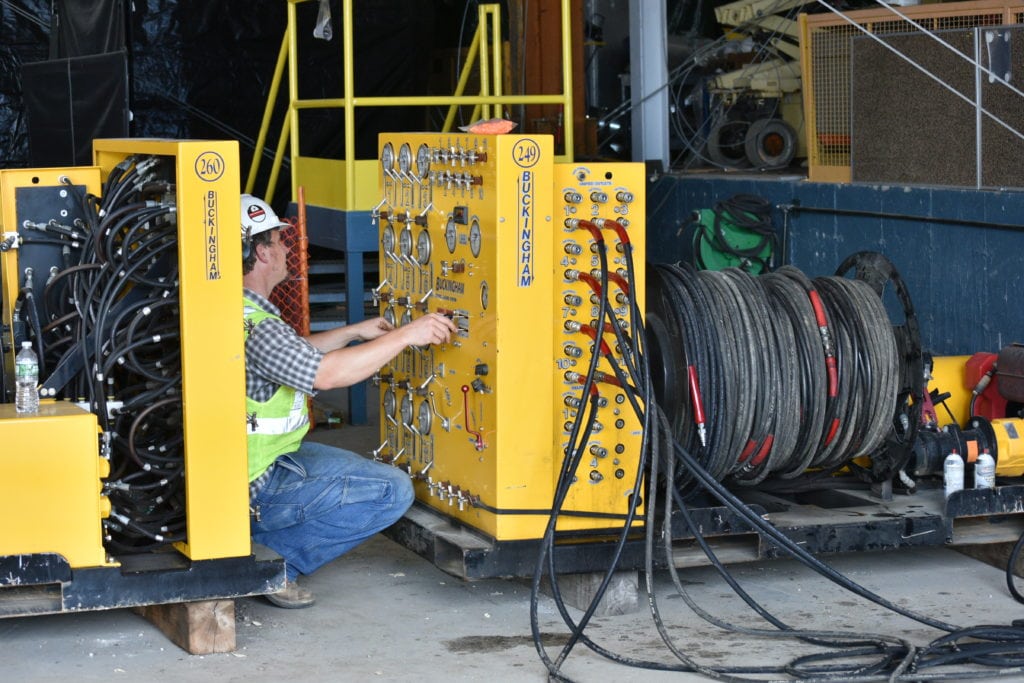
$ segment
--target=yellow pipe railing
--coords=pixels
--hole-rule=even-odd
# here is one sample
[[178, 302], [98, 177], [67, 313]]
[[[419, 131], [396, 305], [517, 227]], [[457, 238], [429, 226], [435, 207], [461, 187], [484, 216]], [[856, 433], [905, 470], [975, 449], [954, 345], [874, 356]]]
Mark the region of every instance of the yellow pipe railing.
[[[492, 95], [498, 97], [502, 96], [503, 92], [504, 62], [502, 54], [501, 29], [501, 17], [498, 5], [490, 4], [479, 7], [482, 15], [489, 14], [491, 18], [491, 38], [492, 60], [494, 65], [493, 90]], [[494, 111], [489, 105], [485, 113], [485, 118], [489, 118], [502, 115], [499, 107]]]
[[[561, 0], [562, 26], [562, 93], [551, 95], [504, 95], [500, 11], [498, 5], [482, 5], [479, 9], [479, 21], [454, 96], [356, 97], [354, 92], [353, 17], [353, 0], [342, 0], [344, 97], [302, 101], [298, 96], [298, 44], [296, 28], [296, 5], [309, 0], [288, 0], [288, 22], [271, 85], [255, 152], [246, 184], [247, 193], [253, 189], [286, 61], [288, 70], [289, 103], [281, 131], [265, 198], [271, 202], [286, 148], [290, 147], [293, 198], [301, 181], [297, 174], [299, 151], [299, 114], [300, 110], [339, 108], [344, 110], [345, 178], [345, 210], [355, 208], [355, 108], [362, 107], [450, 106], [443, 130], [450, 131], [458, 106], [474, 105], [473, 121], [481, 110], [485, 119], [498, 115], [502, 105], [559, 104], [563, 112], [564, 154], [555, 157], [561, 161], [571, 161], [573, 146], [572, 65], [570, 11], [570, 0]], [[480, 61], [481, 90], [479, 95], [464, 95], [473, 63], [479, 55]], [[488, 25], [491, 30], [490, 55], [486, 47]]]
[[[465, 90], [471, 71], [470, 65], [475, 60], [481, 39], [480, 33], [478, 30], [474, 35], [467, 53], [466, 67], [461, 71], [454, 95], [456, 97], [461, 98]], [[443, 132], [450, 131], [454, 123], [455, 116], [457, 112], [458, 104], [452, 102], [442, 128]]]
[[[280, 87], [288, 52], [290, 27], [286, 27], [271, 83], [263, 116], [263, 120], [255, 146], [253, 160], [251, 164], [245, 187], [245, 193], [252, 193], [261, 160], [263, 150], [268, 133], [269, 124]], [[271, 184], [271, 188], [276, 183], [276, 179]]]

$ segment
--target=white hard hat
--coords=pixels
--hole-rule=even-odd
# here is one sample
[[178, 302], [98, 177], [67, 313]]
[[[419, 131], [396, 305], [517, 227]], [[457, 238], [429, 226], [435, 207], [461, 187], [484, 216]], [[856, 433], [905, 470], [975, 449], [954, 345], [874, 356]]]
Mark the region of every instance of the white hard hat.
[[288, 227], [288, 223], [282, 221], [268, 204], [262, 200], [249, 194], [241, 194], [241, 238], [246, 239], [275, 228]]

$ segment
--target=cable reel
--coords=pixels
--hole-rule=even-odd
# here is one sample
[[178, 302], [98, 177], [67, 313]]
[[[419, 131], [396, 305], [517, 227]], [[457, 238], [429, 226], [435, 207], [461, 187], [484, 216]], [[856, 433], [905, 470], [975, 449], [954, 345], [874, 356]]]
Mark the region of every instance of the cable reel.
[[[811, 469], [830, 473], [865, 455], [877, 459], [877, 465], [858, 469], [858, 474], [874, 483], [892, 479], [906, 463], [917, 427], [923, 383], [923, 360], [913, 309], [903, 283], [892, 264], [879, 254], [857, 254], [841, 266], [840, 273], [855, 269], [853, 278], [835, 276], [810, 279], [791, 265], [756, 278], [733, 267], [720, 271], [697, 271], [688, 265], [656, 266], [648, 275], [648, 311], [649, 361], [655, 394], [678, 442], [696, 457], [715, 479], [755, 487], [767, 478], [792, 479]], [[898, 323], [892, 324], [881, 295], [891, 282], [900, 295]], [[691, 486], [690, 475], [684, 470], [676, 484], [685, 490]]]
[[768, 270], [775, 248], [775, 232], [771, 220], [772, 205], [763, 198], [752, 195], [739, 194], [717, 203], [712, 209], [701, 209], [693, 213], [692, 220], [694, 225], [693, 246], [693, 260], [699, 270], [719, 270], [735, 267], [752, 274], [758, 274]]
[[874, 483], [892, 479], [905, 467], [911, 457], [920, 426], [923, 400], [927, 390], [927, 380], [925, 376], [925, 360], [921, 342], [920, 330], [908, 288], [893, 264], [879, 252], [857, 252], [846, 258], [835, 271], [838, 276], [849, 276], [867, 283], [882, 301], [889, 315], [896, 344], [900, 370], [896, 408], [891, 429], [883, 447], [871, 454], [870, 478]]

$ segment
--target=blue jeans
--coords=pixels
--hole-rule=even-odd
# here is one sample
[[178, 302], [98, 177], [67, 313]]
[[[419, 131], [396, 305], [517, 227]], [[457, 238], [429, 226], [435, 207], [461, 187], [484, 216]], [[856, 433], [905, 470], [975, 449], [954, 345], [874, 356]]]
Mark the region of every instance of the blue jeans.
[[270, 477], [252, 501], [259, 511], [259, 521], [251, 520], [252, 540], [269, 547], [285, 559], [288, 580], [294, 580], [298, 574], [309, 574], [397, 521], [412, 504], [414, 497], [412, 484], [408, 475], [399, 469], [364, 458], [355, 453], [328, 445], [305, 441], [296, 452], [278, 457]]

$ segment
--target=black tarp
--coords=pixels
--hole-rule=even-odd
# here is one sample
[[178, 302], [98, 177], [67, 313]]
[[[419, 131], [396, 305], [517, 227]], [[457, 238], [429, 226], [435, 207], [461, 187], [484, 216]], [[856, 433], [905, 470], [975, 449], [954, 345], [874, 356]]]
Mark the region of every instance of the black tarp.
[[0, 165], [7, 167], [22, 167], [27, 165], [28, 155], [27, 129], [25, 125], [21, 83], [21, 64], [28, 62], [47, 60], [50, 30], [50, 0], [0, 0]]
[[49, 57], [52, 60], [114, 53], [123, 50], [126, 45], [124, 0], [90, 0], [86, 2], [79, 0], [53, 0], [54, 21], [51, 33]]
[[28, 116], [29, 146], [29, 162], [32, 167], [92, 165], [92, 139], [123, 137], [128, 133], [127, 61], [125, 51], [112, 53], [53, 60], [22, 65], [24, 106]]
[[[128, 60], [131, 136], [146, 137], [239, 139], [244, 177], [249, 166], [286, 22], [287, 0], [131, 0], [124, 28]], [[462, 16], [463, 4], [414, 0], [357, 0], [355, 7], [355, 87], [357, 96], [426, 94], [439, 29], [450, 31]], [[9, 167], [27, 166], [29, 159], [20, 73], [22, 64], [48, 60], [51, 40], [51, 0], [0, 0], [0, 166]], [[319, 2], [297, 4], [300, 78], [303, 97], [341, 96], [343, 86], [341, 60], [341, 0], [331, 0], [333, 40], [325, 41], [312, 37]], [[374, 156], [377, 131], [430, 129], [424, 110], [416, 108], [378, 108], [361, 112], [357, 123], [358, 155]], [[344, 151], [340, 111], [312, 115], [302, 122], [302, 152], [339, 158]], [[116, 38], [116, 20], [90, 15], [76, 20], [61, 16], [59, 32], [73, 24], [93, 30], [89, 39], [59, 36], [60, 50], [100, 49]], [[57, 9], [69, 12], [86, 3], [63, 0]], [[115, 14], [124, 0], [104, 0]], [[276, 127], [267, 142], [272, 146], [276, 141]], [[280, 182], [289, 183], [286, 172]], [[275, 124], [280, 125], [280, 106]]]

